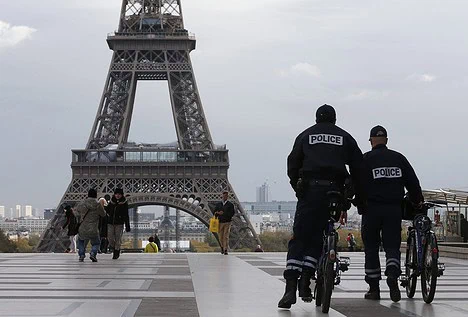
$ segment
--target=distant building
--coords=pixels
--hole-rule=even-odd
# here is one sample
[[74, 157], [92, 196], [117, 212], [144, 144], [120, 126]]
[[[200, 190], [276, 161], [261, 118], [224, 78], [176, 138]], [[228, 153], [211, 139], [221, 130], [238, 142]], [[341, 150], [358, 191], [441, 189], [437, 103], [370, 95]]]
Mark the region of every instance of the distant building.
[[18, 218], [22, 216], [22, 210], [21, 205], [16, 205], [15, 210], [15, 215], [14, 213], [13, 218]]
[[291, 218], [295, 215], [297, 201], [273, 201], [271, 202], [240, 202], [244, 210], [245, 211], [251, 214], [279, 213], [290, 214]]
[[0, 218], [4, 218], [5, 216], [5, 206], [0, 206]]
[[264, 203], [265, 202], [269, 202], [269, 185], [266, 183], [265, 183], [259, 187], [256, 188], [256, 202], [260, 202]]
[[44, 209], [44, 219], [48, 220], [52, 219], [55, 215], [56, 212], [55, 209], [53, 209], [47, 208], [49, 209]]
[[32, 217], [33, 215], [33, 210], [32, 206], [28, 205], [26, 205], [25, 208], [23, 217]]
[[20, 231], [26, 231], [30, 233], [41, 234], [46, 228], [49, 222], [49, 220], [42, 219], [22, 218], [20, 219], [10, 219], [0, 220], [0, 228], [4, 231], [9, 231], [13, 232]]

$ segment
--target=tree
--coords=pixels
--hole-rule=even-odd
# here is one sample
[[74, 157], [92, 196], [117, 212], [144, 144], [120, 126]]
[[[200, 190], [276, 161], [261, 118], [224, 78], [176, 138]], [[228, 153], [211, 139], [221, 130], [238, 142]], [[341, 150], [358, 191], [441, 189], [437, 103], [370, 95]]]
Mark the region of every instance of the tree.
[[217, 240], [214, 235], [210, 232], [208, 232], [205, 237], [205, 241], [203, 241], [209, 245], [209, 246], [214, 247], [219, 247], [219, 244]]
[[275, 232], [266, 232], [262, 233], [259, 237], [262, 242], [263, 247], [264, 251], [271, 252], [284, 252], [288, 250], [288, 243], [291, 238], [291, 233], [283, 231], [279, 231]]
[[0, 252], [9, 253], [16, 252], [17, 249], [14, 243], [8, 239], [8, 238], [0, 228]]
[[29, 243], [28, 239], [24, 238], [18, 238], [17, 242], [16, 240], [16, 245], [18, 252], [23, 253], [28, 253], [32, 252], [32, 248], [29, 244]]
[[38, 245], [40, 238], [40, 236], [36, 234], [31, 234], [29, 237], [29, 243], [28, 241], [29, 247], [30, 245], [33, 249]]

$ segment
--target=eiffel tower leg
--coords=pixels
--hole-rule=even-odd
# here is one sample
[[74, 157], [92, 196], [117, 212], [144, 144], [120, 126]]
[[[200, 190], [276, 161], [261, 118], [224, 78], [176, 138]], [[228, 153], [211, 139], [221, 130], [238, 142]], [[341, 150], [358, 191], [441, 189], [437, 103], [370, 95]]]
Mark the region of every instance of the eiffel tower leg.
[[65, 222], [64, 207], [66, 205], [74, 206], [75, 202], [65, 201], [65, 194], [56, 209], [55, 216], [50, 220], [46, 229], [41, 236], [40, 241], [36, 247], [36, 252], [51, 252], [60, 253], [65, 252], [66, 249], [70, 247], [70, 241], [66, 230], [62, 230], [61, 228], [64, 222]]

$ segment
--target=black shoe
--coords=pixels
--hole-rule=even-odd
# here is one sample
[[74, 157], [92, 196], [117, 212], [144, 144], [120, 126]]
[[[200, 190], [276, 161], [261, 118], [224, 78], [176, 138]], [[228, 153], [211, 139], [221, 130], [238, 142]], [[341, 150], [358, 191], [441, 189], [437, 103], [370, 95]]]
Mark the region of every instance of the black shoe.
[[225, 249], [221, 248], [221, 254], [224, 255], [224, 250]]
[[370, 284], [369, 282], [369, 289], [366, 294], [365, 292], [364, 298], [370, 300], [380, 300], [380, 291], [379, 282], [374, 280], [372, 280]]
[[299, 280], [299, 297], [300, 297], [306, 302], [310, 302], [312, 299], [312, 292], [310, 288], [311, 280], [312, 278], [315, 274], [315, 272], [302, 272], [302, 274]]
[[298, 280], [296, 279], [287, 279], [286, 282], [285, 294], [284, 295], [281, 299], [278, 304], [278, 308], [283, 308], [287, 309], [291, 308], [292, 305], [296, 303], [296, 293], [298, 285]]
[[390, 290], [390, 295], [391, 299], [393, 302], [397, 302], [401, 300], [401, 293], [398, 284], [398, 278], [393, 276], [388, 276], [387, 279], [387, 285], [389, 286]]
[[120, 255], [120, 250], [114, 250], [113, 253], [113, 258], [111, 259], [118, 259]]
[[90, 255], [90, 258], [92, 262], [98, 262], [97, 257], [96, 259], [96, 255]]
[[228, 255], [228, 253], [226, 249], [224, 252], [224, 255]]
[[364, 298], [370, 300], [380, 300], [380, 289], [373, 289], [375, 290], [369, 289], [367, 293], [365, 293]]
[[84, 257], [79, 257], [79, 262], [84, 262]]

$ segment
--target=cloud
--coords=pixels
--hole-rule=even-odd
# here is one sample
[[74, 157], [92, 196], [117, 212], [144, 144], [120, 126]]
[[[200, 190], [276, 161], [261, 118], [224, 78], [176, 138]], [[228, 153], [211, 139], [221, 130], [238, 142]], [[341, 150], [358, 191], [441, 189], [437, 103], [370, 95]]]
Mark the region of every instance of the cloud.
[[409, 76], [408, 75], [407, 80], [409, 80], [419, 82], [423, 82], [427, 83], [435, 81], [437, 78], [435, 75], [431, 74], [413, 74]]
[[296, 75], [305, 75], [315, 77], [320, 77], [321, 75], [320, 69], [316, 66], [305, 62], [301, 62], [294, 65], [285, 70], [280, 70], [279, 72], [280, 76], [287, 77], [287, 76]]
[[31, 38], [32, 34], [37, 30], [27, 26], [12, 26], [8, 23], [0, 20], [0, 49], [5, 48], [13, 47], [25, 40]]
[[345, 97], [345, 100], [351, 101], [370, 100], [378, 100], [389, 96], [391, 92], [387, 91], [381, 91], [364, 89], [353, 93], [352, 93]]

